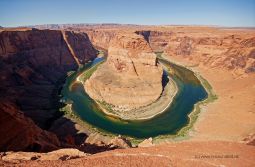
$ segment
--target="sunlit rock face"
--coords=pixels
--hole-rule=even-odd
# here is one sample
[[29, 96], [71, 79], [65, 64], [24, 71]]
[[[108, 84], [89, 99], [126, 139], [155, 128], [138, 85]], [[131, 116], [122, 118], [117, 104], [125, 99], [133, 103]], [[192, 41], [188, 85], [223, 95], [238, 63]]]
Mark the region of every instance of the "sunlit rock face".
[[227, 70], [236, 73], [237, 75], [241, 75], [255, 72], [255, 38], [250, 35], [228, 35], [219, 33], [214, 35], [214, 37], [211, 33], [209, 37], [206, 33], [196, 34], [197, 35], [187, 34], [190, 36], [172, 36], [169, 43], [164, 52], [165, 55], [176, 56], [182, 58], [186, 58], [194, 63], [204, 65], [208, 68], [219, 68]]
[[99, 67], [95, 73], [87, 80], [85, 84], [85, 88], [89, 95], [93, 99], [105, 102], [114, 106], [120, 110], [129, 110], [145, 106], [149, 104], [158, 99], [162, 91], [162, 76], [163, 72], [162, 67], [157, 64], [156, 57], [148, 43], [142, 36], [132, 33], [126, 34], [117, 34], [111, 41], [109, 45], [107, 61]]

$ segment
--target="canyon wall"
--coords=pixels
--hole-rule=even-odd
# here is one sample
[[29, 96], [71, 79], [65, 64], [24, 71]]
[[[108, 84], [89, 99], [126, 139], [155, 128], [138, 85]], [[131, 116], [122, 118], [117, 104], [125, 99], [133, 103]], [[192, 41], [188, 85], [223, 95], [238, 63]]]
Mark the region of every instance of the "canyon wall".
[[43, 130], [34, 124], [34, 123], [31, 119], [24, 116], [24, 113], [19, 110], [15, 103], [11, 102], [7, 100], [2, 100], [1, 98], [0, 105], [1, 110], [0, 115], [0, 137], [1, 135], [0, 144], [0, 151], [10, 151], [8, 150], [17, 151], [28, 151], [45, 152], [53, 150], [60, 148], [60, 143], [56, 135], [47, 131]]
[[119, 33], [112, 39], [109, 45], [108, 51], [108, 55], [106, 63], [102, 64], [92, 76], [86, 81], [85, 86], [86, 92], [94, 99], [105, 102], [114, 106], [122, 110], [129, 110], [150, 104], [157, 99], [160, 95], [162, 91], [162, 75], [163, 71], [161, 65], [160, 67], [156, 61], [156, 56], [153, 52], [147, 41], [140, 35], [133, 33]]
[[[161, 79], [162, 68], [158, 66], [153, 52], [162, 51], [167, 55], [188, 60], [198, 65], [203, 65], [209, 68], [216, 68], [229, 70], [239, 74], [248, 74], [255, 71], [255, 34], [238, 31], [223, 30], [212, 28], [208, 29], [187, 27], [149, 28], [140, 28], [134, 27], [123, 29], [107, 29], [103, 28], [80, 30], [80, 32], [72, 32], [72, 31], [25, 29], [21, 31], [14, 30], [10, 31], [3, 30], [0, 34], [0, 100], [2, 113], [1, 114], [1, 127], [8, 127], [13, 128], [13, 134], [8, 137], [11, 129], [7, 128], [1, 128], [1, 137], [6, 139], [1, 145], [1, 149], [14, 148], [8, 146], [11, 141], [15, 141], [13, 136], [19, 136], [20, 131], [15, 126], [11, 127], [8, 123], [20, 125], [21, 129], [25, 130], [25, 127], [33, 127], [34, 131], [25, 132], [24, 140], [28, 142], [22, 148], [14, 146], [21, 149], [30, 148], [36, 149], [39, 148], [56, 148], [59, 144], [54, 135], [42, 130], [48, 129], [51, 125], [52, 121], [61, 115], [57, 111], [60, 106], [57, 95], [59, 86], [66, 76], [68, 71], [77, 69], [78, 65], [94, 58], [97, 51], [93, 48], [92, 43], [96, 47], [109, 51], [108, 61], [100, 67], [85, 85], [85, 87], [91, 97], [102, 100], [117, 106], [122, 106], [123, 109], [131, 109], [131, 106], [139, 107], [147, 104], [158, 98], [162, 90]], [[32, 137], [28, 135], [34, 133], [40, 137]], [[48, 143], [49, 139], [55, 141], [53, 145]], [[44, 143], [39, 146], [34, 143]], [[49, 137], [42, 137], [41, 134]], [[20, 114], [24, 114], [17, 119]]]
[[161, 52], [165, 50], [166, 48], [167, 47], [172, 35], [173, 35], [172, 31], [164, 31], [158, 30], [160, 31], [154, 30], [144, 30], [140, 31], [136, 31], [137, 34], [143, 35], [147, 42], [149, 42], [149, 43], [151, 47], [154, 52]]
[[110, 41], [114, 38], [115, 34], [123, 32], [130, 32], [142, 35], [149, 44], [154, 52], [165, 52], [165, 54], [172, 56], [177, 56], [181, 58], [185, 58], [197, 64], [202, 64], [211, 68], [223, 68], [227, 70], [233, 71], [238, 74], [250, 73], [254, 71], [254, 46], [252, 45], [255, 36], [252, 30], [227, 29], [215, 27], [193, 26], [127, 26], [103, 25], [94, 26], [84, 25], [85, 26], [76, 29], [87, 33], [90, 39], [95, 46], [106, 51], [109, 47]]
[[[124, 31], [126, 32], [135, 33], [139, 35], [142, 35], [144, 38], [149, 44], [154, 52], [161, 52], [165, 50], [168, 45], [169, 42], [173, 33], [171, 32], [173, 31], [150, 30], [143, 30], [135, 31], [137, 30], [131, 28], [130, 30], [126, 30]], [[98, 47], [100, 49], [108, 50], [111, 39], [113, 39], [116, 34], [121, 33], [125, 30], [123, 30], [115, 29], [98, 29], [94, 30], [82, 30], [87, 33], [90, 39], [94, 46]]]
[[114, 30], [86, 30], [84, 31], [88, 34], [89, 38], [93, 44], [93, 45], [99, 49], [106, 50], [104, 51], [108, 50], [111, 39], [113, 39], [115, 35], [117, 32]]
[[181, 36], [175, 35], [171, 38], [167, 48], [166, 48], [164, 53], [170, 56], [174, 56], [186, 59], [198, 65], [203, 65], [209, 68], [222, 68], [227, 70], [232, 71], [236, 74], [241, 75], [246, 73], [250, 73], [255, 71], [255, 36], [249, 35], [232, 35], [215, 33], [210, 35], [206, 34], [194, 35], [188, 33]]
[[65, 31], [65, 33], [67, 37], [67, 42], [65, 43], [69, 43], [75, 54], [80, 64], [83, 64], [88, 61], [96, 57], [96, 52], [92, 45], [92, 44], [87, 34], [85, 33], [78, 33], [70, 31]]
[[254, 72], [255, 68], [255, 61], [254, 57], [255, 51], [254, 43], [255, 39], [254, 31], [245, 31], [233, 29], [227, 29], [208, 27], [173, 27], [169, 27], [159, 28], [158, 29], [152, 28], [152, 30], [140, 30], [135, 32], [142, 35], [149, 42], [154, 52], [163, 52], [167, 55], [186, 59], [191, 62], [209, 67], [210, 68], [222, 68], [233, 72], [238, 75]]
[[[105, 50], [109, 49], [109, 56], [107, 62], [100, 67], [84, 85], [91, 97], [107, 99], [109, 103], [119, 101], [138, 106], [146, 104], [147, 101], [156, 99], [161, 91], [161, 83], [162, 69], [158, 66], [152, 51], [162, 51], [171, 58], [176, 57], [205, 66], [209, 69], [214, 68], [230, 70], [242, 74], [254, 73], [254, 52], [255, 39], [254, 32], [246, 34], [236, 29], [234, 33], [230, 30], [218, 30], [214, 28], [198, 27], [153, 27], [149, 30], [143, 30], [146, 28], [128, 27], [127, 29], [143, 36], [131, 34], [119, 34], [116, 30], [86, 30], [89, 34], [66, 31], [35, 30], [23, 31], [6, 31], [0, 32], [0, 140], [0, 151], [14, 150], [35, 151], [49, 151], [62, 147], [56, 135], [43, 129], [48, 129], [52, 120], [59, 116], [56, 111], [59, 105], [57, 96], [58, 86], [68, 71], [77, 69], [78, 65], [94, 58], [96, 53], [88, 38], [88, 36], [94, 45]], [[168, 144], [152, 147], [110, 151], [83, 158], [78, 158], [83, 153], [72, 154], [75, 150], [60, 150], [61, 154], [54, 152], [50, 153], [58, 161], [42, 161], [47, 154], [39, 154], [19, 152], [10, 152], [1, 154], [0, 166], [52, 166], [85, 165], [89, 166], [98, 165], [113, 165], [119, 162], [125, 165], [135, 164], [139, 166], [157, 165], [188, 166], [198, 166], [233, 165], [233, 158], [198, 158], [202, 152], [211, 155], [216, 155], [220, 152], [238, 153], [235, 163], [239, 166], [245, 164], [254, 166], [254, 146], [248, 146], [243, 144], [215, 141], [205, 142], [193, 141], [186, 143]], [[245, 143], [254, 145], [254, 135], [245, 139]], [[234, 99], [241, 98], [247, 95], [243, 90], [234, 97]], [[232, 92], [221, 99], [233, 98]], [[239, 118], [246, 113], [242, 108], [242, 113], [235, 118]], [[184, 147], [192, 152], [182, 152]], [[11, 162], [4, 161], [3, 158], [11, 160]], [[62, 126], [61, 131], [68, 131]], [[87, 149], [89, 145], [82, 145]], [[30, 161], [23, 161], [19, 159], [26, 159]], [[226, 124], [225, 120], [218, 119]], [[213, 126], [213, 132], [217, 131]], [[24, 157], [28, 154], [32, 154], [28, 157]], [[240, 81], [241, 85], [247, 86]], [[65, 160], [77, 158], [76, 160]], [[231, 111], [231, 115], [236, 113]]]
[[[46, 129], [50, 127], [52, 121], [61, 115], [58, 111], [60, 105], [58, 101], [58, 93], [59, 85], [64, 81], [68, 71], [75, 70], [78, 68], [78, 63], [82, 64], [87, 61], [95, 58], [97, 52], [93, 47], [85, 33], [64, 32], [53, 30], [41, 30], [31, 29], [33, 30], [21, 31], [4, 31], [0, 32], [0, 82], [1, 108], [4, 112], [1, 113], [1, 120], [0, 124], [1, 134], [1, 140], [3, 139], [2, 135], [5, 135], [5, 142], [1, 144], [0, 149], [4, 148], [8, 149], [14, 137], [23, 141], [27, 143], [23, 147], [15, 146], [18, 149], [24, 149], [24, 147], [29, 147], [34, 144], [34, 141], [37, 136], [32, 134], [39, 134], [44, 133], [43, 138], [46, 143], [52, 140], [51, 137], [47, 138], [48, 132], [42, 130], [39, 128]], [[21, 111], [25, 115], [18, 118], [14, 117], [17, 115], [21, 115], [19, 111]], [[75, 55], [69, 50], [68, 45], [72, 47]], [[16, 136], [11, 135], [13, 131], [17, 131]], [[21, 129], [26, 129], [23, 135], [17, 133], [23, 133]], [[30, 129], [26, 130], [28, 126]], [[66, 39], [62, 36], [65, 35]]]

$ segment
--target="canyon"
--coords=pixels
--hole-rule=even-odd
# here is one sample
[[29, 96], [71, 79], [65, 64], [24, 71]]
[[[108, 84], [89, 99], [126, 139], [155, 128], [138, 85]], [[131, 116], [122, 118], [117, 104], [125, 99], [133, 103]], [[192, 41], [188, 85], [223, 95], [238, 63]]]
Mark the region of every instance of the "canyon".
[[[33, 30], [24, 31], [4, 31], [0, 33], [1, 43], [1, 51], [0, 49], [1, 60], [0, 75], [1, 85], [0, 89], [1, 95], [1, 128], [1, 138], [2, 138], [0, 146], [1, 150], [22, 150], [49, 151], [60, 146], [59, 142], [56, 135], [42, 129], [47, 130], [51, 125], [52, 121], [61, 116], [58, 110], [60, 104], [58, 101], [58, 91], [60, 84], [67, 75], [68, 70], [69, 71], [78, 69], [78, 62], [83, 63], [95, 57], [96, 52], [89, 40], [87, 35], [82, 33], [79, 34], [66, 31], [62, 34], [61, 31], [53, 30]], [[67, 43], [73, 48], [73, 52], [70, 52]], [[18, 143], [20, 139], [25, 143]], [[67, 36], [64, 40], [63, 34]]]
[[161, 66], [156, 62], [156, 56], [153, 52], [149, 45], [141, 35], [131, 34], [119, 34], [114, 37], [109, 44], [107, 61], [97, 69], [97, 71], [86, 81], [85, 86], [85, 90], [92, 98], [111, 105], [117, 110], [127, 110], [127, 111], [148, 105], [158, 99], [162, 91], [162, 80], [163, 70]]
[[[41, 166], [50, 165], [63, 166], [84, 164], [88, 166], [95, 165], [101, 166], [107, 164], [111, 166], [118, 161], [120, 165], [133, 165], [146, 166], [152, 164], [166, 166], [184, 166], [197, 165], [204, 166], [227, 165], [238, 166], [245, 162], [249, 166], [254, 166], [254, 137], [255, 117], [254, 113], [255, 99], [255, 33], [254, 29], [232, 29], [216, 27], [184, 26], [89, 25], [64, 26], [25, 28], [2, 28], [0, 34], [0, 96], [0, 141], [1, 159], [0, 164], [4, 166]], [[59, 91], [70, 71], [74, 71], [84, 64], [95, 58], [98, 53], [97, 49], [103, 50], [107, 56], [106, 62], [100, 66], [85, 84], [85, 89], [93, 99], [103, 99], [107, 102], [128, 110], [146, 105], [157, 99], [162, 91], [162, 67], [157, 64], [155, 52], [160, 52], [170, 61], [184, 65], [203, 76], [211, 85], [217, 96], [217, 100], [204, 106], [186, 141], [173, 142], [165, 141], [155, 146], [151, 142], [143, 144], [147, 148], [132, 148], [121, 136], [103, 144], [101, 135], [77, 134], [79, 125], [71, 120], [67, 120], [58, 110], [63, 104], [59, 102]], [[201, 152], [216, 156], [221, 152], [225, 154], [238, 154], [239, 158], [194, 158], [195, 154], [199, 156]], [[69, 147], [81, 149], [79, 151], [67, 150], [60, 154], [52, 153], [32, 153], [36, 152], [46, 152]], [[72, 127], [65, 128], [73, 130], [60, 135], [58, 129], [68, 125]], [[20, 152], [24, 157], [18, 160], [19, 154], [11, 151], [31, 151], [27, 154]], [[134, 91], [122, 89], [123, 83], [128, 88], [133, 87]], [[127, 148], [99, 153], [98, 152], [117, 148]], [[81, 146], [92, 149], [84, 153]], [[139, 99], [132, 99], [134, 93], [139, 95]], [[57, 156], [51, 159], [47, 159], [48, 154]], [[142, 89], [150, 90], [143, 94]], [[123, 106], [127, 101], [129, 105]], [[58, 123], [58, 127], [54, 127]]]

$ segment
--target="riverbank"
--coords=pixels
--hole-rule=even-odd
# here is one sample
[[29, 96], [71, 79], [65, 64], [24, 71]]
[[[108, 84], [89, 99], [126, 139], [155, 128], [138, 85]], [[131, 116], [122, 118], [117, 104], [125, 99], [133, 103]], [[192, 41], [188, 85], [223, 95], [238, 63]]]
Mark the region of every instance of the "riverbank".
[[[157, 138], [161, 138], [165, 140], [180, 137], [180, 133], [177, 135], [174, 134], [176, 129], [177, 133], [181, 128], [181, 132], [183, 132], [182, 129], [189, 130], [191, 124], [187, 121], [185, 117], [192, 111], [193, 105], [197, 103], [206, 97], [206, 93], [202, 85], [192, 71], [188, 70], [184, 67], [173, 65], [172, 68], [168, 68], [169, 72], [171, 76], [169, 83], [176, 83], [181, 90], [176, 90], [175, 95], [177, 92], [181, 92], [176, 95], [177, 101], [171, 106], [166, 108], [168, 112], [165, 112], [152, 119], [149, 119], [145, 121], [140, 121], [134, 120], [126, 121], [114, 118], [112, 116], [108, 116], [101, 111], [97, 104], [93, 103], [95, 102], [87, 96], [81, 83], [83, 76], [79, 76], [81, 77], [77, 81], [77, 77], [82, 73], [84, 74], [84, 78], [88, 77], [87, 72], [91, 75], [91, 70], [94, 71], [95, 70], [94, 66], [86, 69], [86, 72], [81, 71], [74, 77], [69, 78], [65, 89], [66, 91], [64, 97], [71, 98], [70, 101], [76, 102], [72, 108], [72, 109], [79, 118], [87, 123], [96, 129], [103, 134], [107, 135], [108, 132], [101, 129], [109, 130], [110, 134], [121, 134], [130, 139], [135, 144], [142, 141], [137, 139], [142, 139], [154, 136], [159, 136]], [[179, 99], [183, 99], [185, 106], [179, 106]], [[174, 124], [176, 120], [176, 116], [180, 116], [177, 121], [183, 121], [180, 123]], [[190, 99], [186, 99], [187, 95], [192, 95]], [[155, 129], [149, 129], [153, 123]], [[168, 135], [164, 130], [170, 130]], [[191, 106], [186, 109], [185, 105]], [[170, 80], [174, 78], [174, 82]], [[166, 100], [162, 100], [163, 102], [167, 102]], [[161, 111], [165, 111], [163, 107]], [[183, 133], [181, 136], [187, 135]], [[171, 73], [175, 71], [178, 73]], [[189, 100], [195, 100], [193, 102]], [[170, 121], [173, 124], [169, 124]], [[85, 101], [83, 101], [83, 96]], [[170, 111], [167, 109], [172, 109]], [[129, 137], [124, 135], [129, 135]], [[156, 104], [156, 108], [158, 108]], [[82, 100], [83, 102], [79, 101]]]
[[216, 100], [217, 96], [214, 91], [212, 87], [206, 79], [202, 77], [198, 71], [190, 68], [196, 66], [194, 65], [190, 65], [184, 64], [178, 61], [172, 60], [174, 59], [169, 60], [169, 57], [164, 55], [161, 53], [162, 54], [158, 54], [158, 58], [164, 60], [165, 60], [171, 63], [187, 69], [194, 73], [194, 74], [206, 91], [207, 93], [207, 97], [203, 100], [195, 104], [193, 110], [188, 114], [189, 122], [189, 123], [178, 131], [177, 134], [173, 135], [161, 135], [154, 138], [154, 143], [160, 143], [176, 141], [189, 140], [192, 138], [192, 134], [194, 131], [194, 126], [197, 121], [199, 116], [200, 116], [201, 112], [203, 112], [205, 107], [210, 103]]
[[178, 88], [174, 80], [169, 77], [168, 78], [169, 80], [165, 87], [161, 95], [156, 101], [149, 105], [144, 107], [139, 108], [134, 110], [128, 111], [117, 111], [112, 109], [110, 105], [101, 102], [97, 102], [100, 107], [102, 110], [106, 115], [122, 119], [123, 120], [143, 120], [150, 119], [164, 112], [171, 104], [174, 98], [178, 91]]
[[223, 69], [211, 68], [202, 65], [198, 65], [197, 62], [175, 56], [166, 56], [166, 58], [171, 59], [171, 61], [176, 63], [181, 64], [202, 76], [210, 83], [213, 88], [213, 90], [217, 95], [217, 100], [212, 103], [208, 103], [207, 105], [202, 105], [201, 110], [192, 130], [189, 132], [190, 140], [212, 140], [235, 141], [241, 141], [250, 134], [254, 134], [255, 120], [254, 111], [255, 103], [254, 99], [255, 89], [255, 74], [250, 74], [239, 76], [229, 71]]

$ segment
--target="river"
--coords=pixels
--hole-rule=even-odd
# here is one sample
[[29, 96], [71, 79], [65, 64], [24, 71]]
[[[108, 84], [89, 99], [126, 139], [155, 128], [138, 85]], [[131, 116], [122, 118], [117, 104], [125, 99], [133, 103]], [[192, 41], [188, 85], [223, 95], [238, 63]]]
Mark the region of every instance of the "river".
[[108, 116], [101, 111], [93, 99], [90, 98], [86, 93], [82, 84], [76, 80], [79, 75], [98, 63], [104, 59], [102, 58], [96, 58], [93, 62], [89, 63], [84, 67], [71, 75], [66, 79], [66, 82], [61, 92], [63, 99], [69, 103], [72, 103], [72, 110], [80, 119], [97, 128], [97, 129], [115, 134], [119, 134], [135, 138], [143, 138], [154, 137], [160, 135], [172, 135], [176, 134], [179, 130], [189, 123], [189, 119], [188, 115], [193, 109], [195, 104], [205, 99], [208, 95], [205, 89], [199, 80], [191, 70], [164, 60], [158, 60], [162, 63], [169, 68], [171, 72], [168, 72], [168, 75], [174, 80], [178, 87], [178, 92], [174, 98], [171, 105], [167, 109], [166, 111], [148, 120], [126, 121]]

